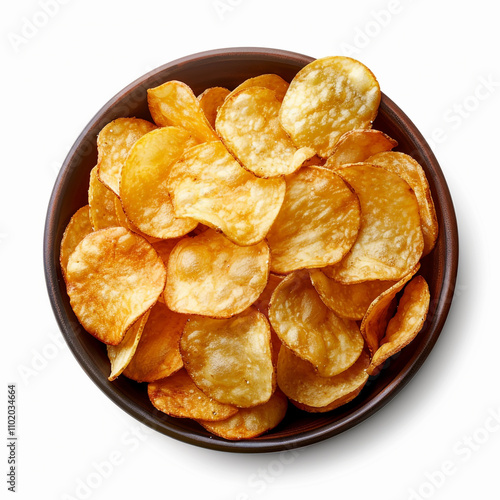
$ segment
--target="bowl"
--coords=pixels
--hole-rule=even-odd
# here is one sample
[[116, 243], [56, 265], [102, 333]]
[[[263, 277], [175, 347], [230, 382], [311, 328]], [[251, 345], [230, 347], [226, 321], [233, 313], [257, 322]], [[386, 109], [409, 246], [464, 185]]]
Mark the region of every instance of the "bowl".
[[300, 54], [281, 50], [258, 48], [230, 48], [194, 54], [166, 64], [148, 73], [126, 87], [101, 108], [78, 137], [63, 164], [54, 186], [47, 213], [43, 245], [45, 274], [49, 297], [57, 322], [70, 349], [83, 369], [99, 388], [122, 409], [139, 421], [161, 433], [198, 446], [233, 452], [263, 452], [284, 450], [311, 444], [329, 438], [358, 424], [383, 407], [407, 384], [424, 362], [436, 342], [445, 322], [453, 296], [458, 262], [458, 233], [453, 204], [443, 173], [428, 144], [412, 122], [387, 96], [383, 95], [374, 128], [381, 129], [399, 142], [397, 150], [410, 154], [422, 165], [426, 173], [436, 207], [439, 226], [439, 235], [435, 249], [422, 260], [421, 273], [428, 282], [431, 295], [431, 305], [424, 328], [410, 345], [388, 361], [382, 371], [369, 379], [359, 396], [350, 403], [328, 413], [311, 415], [290, 405], [286, 417], [276, 429], [258, 438], [244, 441], [227, 441], [209, 433], [194, 421], [170, 417], [156, 410], [149, 401], [145, 384], [139, 384], [122, 376], [113, 382], [108, 382], [109, 364], [105, 346], [85, 331], [72, 311], [59, 264], [59, 247], [64, 230], [73, 213], [87, 203], [88, 175], [97, 162], [96, 138], [101, 128], [117, 117], [133, 116], [151, 120], [147, 105], [146, 90], [173, 79], [185, 82], [198, 94], [208, 87], [223, 86], [231, 89], [247, 78], [266, 73], [276, 73], [288, 81], [313, 58]]

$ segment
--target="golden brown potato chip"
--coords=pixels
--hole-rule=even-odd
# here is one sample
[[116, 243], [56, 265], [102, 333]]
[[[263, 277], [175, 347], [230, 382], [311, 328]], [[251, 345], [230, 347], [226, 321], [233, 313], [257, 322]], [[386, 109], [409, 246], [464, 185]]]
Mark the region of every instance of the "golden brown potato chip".
[[364, 345], [364, 341], [356, 322], [337, 317], [322, 301], [312, 284], [307, 271], [296, 271], [284, 279], [277, 287], [271, 299], [269, 310], [269, 319], [280, 340], [299, 357], [311, 363], [322, 377], [331, 377], [349, 368], [359, 357]]
[[225, 420], [218, 422], [210, 422], [203, 420], [197, 420], [201, 425], [210, 432], [225, 439], [232, 440], [238, 440], [255, 438], [276, 427], [283, 419], [286, 413], [288, 404], [287, 398], [278, 389], [266, 403], [250, 408], [239, 409], [235, 415]]
[[118, 118], [107, 125], [102, 129], [97, 138], [98, 160], [98, 177], [101, 182], [119, 196], [119, 187], [121, 170], [130, 150], [136, 141], [145, 134], [156, 128], [153, 124], [145, 120], [134, 118]]
[[180, 217], [190, 217], [222, 231], [232, 241], [241, 246], [253, 245], [263, 240], [279, 211], [285, 195], [285, 179], [261, 179], [242, 168], [226, 149], [222, 143], [218, 141], [195, 146], [186, 152], [172, 168], [169, 179], [169, 190], [176, 214]]
[[109, 227], [116, 227], [121, 225], [117, 217], [115, 206], [115, 201], [118, 200], [116, 194], [104, 185], [99, 179], [97, 174], [98, 168], [97, 166], [92, 169], [90, 176], [89, 189], [88, 194], [90, 217], [94, 230], [103, 229]]
[[187, 147], [192, 144], [188, 132], [178, 127], [163, 127], [150, 132], [137, 141], [131, 150], [122, 169], [120, 188], [121, 202], [126, 215], [139, 230], [150, 236], [166, 239], [185, 235], [196, 227], [197, 222], [192, 219], [176, 217], [168, 192], [167, 182], [171, 167]]
[[328, 307], [340, 317], [353, 320], [362, 320], [370, 304], [383, 292], [396, 283], [393, 281], [368, 281], [356, 284], [346, 285], [329, 278], [321, 271], [317, 269], [311, 269], [309, 272], [312, 283], [324, 303]]
[[220, 402], [240, 407], [252, 407], [266, 402], [270, 398], [275, 386], [275, 375], [271, 358], [270, 327], [266, 317], [253, 308], [248, 308], [246, 311], [230, 319], [214, 319], [203, 317], [191, 317], [186, 326], [181, 338], [181, 352], [186, 370], [197, 386], [210, 397]]
[[373, 155], [390, 150], [398, 145], [397, 141], [391, 138], [386, 134], [378, 130], [372, 129], [356, 129], [349, 131], [342, 135], [334, 149], [331, 156], [327, 160], [325, 164], [325, 168], [336, 169], [341, 165], [351, 163], [364, 162]]
[[84, 237], [93, 232], [92, 224], [91, 224], [88, 204], [78, 210], [72, 217], [65, 230], [61, 241], [60, 254], [60, 263], [65, 282], [66, 280], [67, 266], [69, 258], [77, 246]]
[[166, 378], [148, 384], [148, 394], [151, 402], [157, 409], [171, 416], [176, 417], [198, 419], [202, 419], [206, 421], [217, 421], [224, 420], [236, 414], [238, 410], [236, 407], [218, 402], [207, 396], [200, 390], [196, 386], [184, 369]]
[[324, 272], [330, 277], [345, 284], [376, 280], [398, 280], [407, 275], [420, 259], [423, 248], [423, 238], [420, 226], [420, 218], [417, 200], [410, 186], [398, 175], [383, 168], [364, 163], [347, 165], [336, 172], [351, 185], [358, 196], [361, 206], [361, 227], [356, 241], [350, 251], [343, 260], [336, 265], [327, 267]]
[[361, 221], [360, 206], [357, 196], [341, 178], [331, 171], [320, 167], [304, 167], [286, 178], [286, 193], [282, 207], [267, 237], [271, 252], [271, 271], [281, 274], [303, 268], [316, 268], [339, 262], [348, 252], [356, 240]]
[[372, 356], [378, 348], [379, 344], [385, 333], [386, 328], [393, 311], [394, 300], [396, 296], [420, 268], [420, 264], [418, 264], [404, 277], [379, 295], [369, 306], [361, 323], [360, 330], [364, 338]]
[[180, 337], [187, 320], [187, 316], [170, 311], [163, 303], [157, 303], [152, 308], [133, 358], [123, 372], [125, 376], [138, 382], [151, 382], [169, 376], [182, 368], [183, 364], [179, 348]]
[[111, 381], [115, 380], [125, 369], [133, 357], [140, 339], [145, 325], [148, 319], [149, 311], [147, 311], [128, 329], [122, 341], [117, 346], [111, 345], [107, 345], [107, 352], [111, 367], [111, 372], [108, 378]]
[[293, 405], [302, 410], [312, 413], [323, 413], [331, 411], [350, 402], [357, 397], [363, 388], [364, 384], [359, 387], [351, 392], [342, 396], [334, 401], [328, 405], [321, 407], [317, 407], [304, 404], [291, 400], [290, 401]]
[[234, 244], [223, 235], [210, 229], [197, 236], [181, 240], [172, 251], [169, 258], [167, 270], [167, 283], [165, 289], [165, 301], [170, 309], [182, 313], [195, 314], [218, 318], [229, 318], [243, 311], [257, 299], [264, 289], [268, 280], [270, 255], [267, 243], [263, 241], [255, 245], [244, 247]]
[[165, 286], [166, 271], [161, 259], [151, 245], [143, 238], [124, 228], [119, 227], [105, 229], [88, 234], [78, 245], [70, 257], [67, 266], [67, 289], [72, 308], [83, 327], [91, 334], [106, 344], [115, 345], [119, 344], [132, 324], [154, 305]]
[[216, 121], [216, 128], [217, 132], [230, 152], [235, 156], [246, 169], [258, 176], [266, 178], [280, 176], [293, 173], [308, 159], [315, 155], [314, 150], [308, 147], [297, 149], [282, 127], [279, 121], [279, 111], [281, 104], [272, 90], [261, 87], [251, 87], [232, 93], [225, 101], [219, 110]]
[[418, 162], [408, 155], [400, 152], [387, 152], [377, 154], [369, 158], [367, 161], [394, 172], [399, 175], [408, 183], [415, 193], [419, 206], [424, 243], [423, 256], [427, 255], [433, 248], [437, 239], [439, 230], [435, 208], [430, 189], [424, 170]]
[[359, 61], [346, 57], [337, 56], [318, 59], [307, 65], [297, 73], [285, 95], [280, 112], [280, 118], [282, 125], [297, 146], [308, 146], [313, 148], [321, 158], [330, 156], [339, 138], [347, 131], [358, 128], [369, 128], [377, 114], [381, 96], [380, 87], [373, 73]]
[[385, 334], [380, 343], [380, 347], [376, 351], [373, 357], [368, 371], [371, 374], [390, 357], [397, 353], [411, 342], [423, 327], [428, 312], [430, 300], [429, 288], [425, 280], [422, 276], [415, 276], [406, 286], [399, 302], [397, 311], [394, 317], [389, 321]]
[[246, 80], [233, 90], [232, 93], [235, 93], [243, 89], [254, 87], [263, 87], [272, 90], [275, 94], [277, 99], [281, 103], [289, 87], [289, 84], [279, 76], [275, 74], [264, 74]]
[[230, 91], [228, 89], [221, 87], [212, 87], [207, 89], [200, 95], [198, 97], [199, 104], [212, 128], [215, 129], [215, 123], [217, 115], [218, 108], [222, 105], [225, 99], [229, 95]]
[[329, 409], [333, 409], [336, 403], [347, 403], [353, 392], [363, 387], [369, 376], [367, 372], [370, 362], [369, 354], [364, 349], [354, 364], [346, 370], [332, 377], [322, 377], [315, 370], [312, 364], [295, 355], [292, 351], [283, 345], [280, 350], [278, 361], [277, 378], [279, 388], [292, 400], [301, 404], [316, 408], [321, 408], [331, 405]]
[[165, 83], [155, 88], [147, 89], [147, 96], [149, 109], [154, 122], [160, 127], [171, 126], [181, 127], [185, 129], [200, 143], [217, 140], [218, 138], [207, 119], [198, 101], [189, 86], [181, 82], [173, 80]]

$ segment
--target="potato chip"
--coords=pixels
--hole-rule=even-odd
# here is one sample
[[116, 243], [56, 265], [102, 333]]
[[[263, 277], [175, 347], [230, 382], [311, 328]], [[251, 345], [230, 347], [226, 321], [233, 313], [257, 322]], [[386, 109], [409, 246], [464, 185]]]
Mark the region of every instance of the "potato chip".
[[60, 252], [60, 263], [64, 278], [66, 282], [67, 266], [69, 258], [77, 246], [84, 237], [93, 232], [92, 224], [91, 224], [88, 204], [78, 210], [72, 217], [65, 230], [61, 241]]
[[[368, 353], [364, 349], [354, 364], [346, 370], [332, 377], [323, 377], [316, 372], [312, 364], [295, 355], [289, 348], [282, 346], [279, 353], [277, 375], [278, 386], [290, 399], [301, 404], [316, 408], [322, 408], [340, 401], [344, 403], [348, 401], [353, 392], [361, 389], [368, 379], [367, 371], [370, 361]], [[333, 409], [335, 405], [329, 408]]]
[[418, 162], [408, 155], [400, 152], [385, 152], [373, 156], [368, 159], [369, 162], [377, 165], [394, 172], [399, 175], [408, 183], [415, 193], [418, 202], [421, 220], [421, 226], [423, 234], [424, 242], [423, 256], [427, 255], [433, 248], [437, 239], [439, 228], [435, 208], [430, 189], [424, 170]]
[[312, 406], [299, 403], [293, 400], [289, 400], [292, 404], [301, 410], [306, 411], [310, 413], [323, 413], [331, 411], [350, 402], [357, 397], [363, 388], [364, 384], [359, 387], [351, 392], [335, 400], [328, 405], [321, 407]]
[[99, 179], [97, 174], [98, 166], [91, 169], [88, 195], [89, 205], [89, 214], [94, 230], [120, 226], [115, 209], [115, 201], [118, 199], [115, 193], [106, 187]]
[[245, 408], [239, 409], [235, 415], [225, 420], [217, 422], [209, 422], [205, 420], [197, 420], [201, 425], [210, 432], [225, 439], [234, 440], [251, 439], [261, 435], [277, 426], [284, 419], [288, 405], [287, 399], [278, 389], [266, 403], [250, 408]]
[[124, 370], [130, 362], [135, 353], [145, 325], [148, 319], [149, 311], [147, 311], [128, 329], [122, 341], [117, 346], [111, 345], [107, 345], [107, 352], [111, 367], [111, 372], [108, 378], [111, 381], [115, 380]]
[[299, 357], [311, 363], [322, 377], [331, 377], [349, 368], [359, 357], [364, 345], [364, 341], [356, 322], [337, 317], [322, 301], [312, 284], [307, 271], [296, 271], [284, 279], [277, 287], [271, 299], [269, 310], [269, 319], [280, 340]]
[[391, 138], [386, 134], [378, 130], [372, 129], [355, 129], [347, 132], [340, 138], [331, 155], [327, 160], [325, 164], [325, 168], [335, 169], [344, 164], [364, 162], [373, 155], [390, 150], [398, 145], [397, 141]]
[[364, 338], [372, 356], [378, 348], [379, 344], [385, 333], [386, 328], [393, 311], [394, 300], [396, 296], [403, 288], [406, 284], [420, 268], [420, 264], [418, 264], [404, 277], [379, 295], [369, 306], [361, 323], [360, 330]]
[[406, 286], [399, 302], [396, 314], [389, 322], [384, 336], [380, 342], [380, 346], [376, 351], [373, 357], [368, 371], [371, 374], [390, 357], [397, 353], [411, 342], [423, 327], [428, 312], [430, 300], [429, 288], [425, 280], [422, 276], [415, 276]]
[[98, 160], [98, 177], [101, 182], [119, 196], [119, 187], [121, 170], [130, 150], [136, 141], [145, 134], [156, 128], [153, 124], [145, 120], [134, 118], [118, 118], [107, 125], [102, 129], [97, 138]]
[[312, 283], [325, 305], [331, 309], [334, 313], [340, 317], [353, 320], [362, 320], [370, 304], [383, 292], [396, 283], [393, 281], [368, 281], [356, 284], [342, 284], [326, 276], [321, 270], [315, 269], [311, 269], [309, 272]]
[[282, 125], [297, 146], [308, 146], [313, 148], [321, 158], [330, 156], [339, 138], [349, 130], [370, 127], [377, 114], [381, 96], [380, 87], [373, 73], [360, 62], [350, 58], [338, 56], [339, 57], [327, 57], [313, 61], [297, 73], [285, 95], [280, 112], [280, 118]]
[[242, 168], [226, 149], [222, 143], [218, 141], [195, 146], [186, 152], [172, 168], [168, 185], [175, 211], [178, 217], [190, 217], [216, 229], [220, 229], [231, 241], [241, 246], [253, 245], [264, 239], [279, 211], [285, 195], [285, 182], [282, 178], [270, 179], [261, 179]]
[[219, 110], [216, 122], [216, 128], [217, 132], [230, 152], [239, 160], [243, 167], [258, 176], [266, 178], [280, 176], [293, 173], [308, 159], [315, 154], [314, 150], [308, 147], [297, 149], [282, 127], [279, 121], [279, 111], [281, 104], [272, 90], [260, 87], [251, 87], [232, 93], [225, 101]]
[[253, 87], [261, 87], [272, 90], [275, 94], [277, 100], [281, 103], [289, 87], [289, 84], [279, 76], [275, 74], [263, 74], [246, 80], [233, 90], [232, 94], [240, 91], [240, 90]]
[[182, 239], [172, 251], [169, 258], [167, 270], [167, 283], [165, 289], [165, 301], [170, 309], [182, 313], [203, 315], [218, 318], [228, 318], [241, 312], [251, 305], [257, 299], [264, 289], [268, 279], [270, 258], [268, 244], [264, 241], [255, 245], [244, 247], [234, 244], [223, 235], [210, 229], [195, 237]]
[[221, 87], [212, 87], [207, 89], [200, 95], [198, 97], [199, 104], [212, 128], [215, 129], [215, 123], [217, 115], [218, 108], [222, 105], [225, 99], [229, 95], [230, 91], [228, 89]]
[[67, 289], [72, 308], [83, 327], [91, 334], [106, 344], [115, 345], [119, 344], [132, 324], [156, 302], [165, 285], [166, 271], [161, 259], [151, 245], [143, 238], [124, 228], [119, 227], [103, 229], [89, 234], [80, 242], [70, 257], [67, 266]]
[[271, 252], [271, 270], [276, 273], [284, 273], [303, 268], [318, 268], [339, 262], [351, 248], [357, 238], [361, 217], [358, 198], [341, 178], [329, 170], [319, 167], [304, 167], [286, 178], [286, 193], [282, 207], [267, 237]]
[[410, 186], [398, 175], [385, 169], [370, 164], [360, 163], [346, 166], [336, 172], [352, 186], [359, 198], [361, 206], [361, 227], [356, 241], [350, 251], [343, 260], [336, 265], [327, 267], [324, 272], [330, 277], [344, 284], [375, 280], [398, 280], [407, 275], [420, 259], [423, 248], [423, 238], [420, 226], [420, 218], [417, 200]]
[[171, 416], [184, 418], [201, 419], [208, 421], [215, 421], [224, 420], [236, 414], [239, 410], [235, 407], [230, 405], [220, 403], [207, 396], [199, 389], [198, 389], [185, 370], [181, 369], [180, 371], [166, 378], [148, 384], [148, 394], [151, 402], [157, 409]]
[[160, 238], [156, 238], [145, 234], [136, 227], [128, 218], [124, 212], [120, 199], [117, 196], [115, 199], [115, 208], [116, 218], [119, 226], [127, 228], [143, 237], [150, 243], [154, 243], [164, 241], [166, 241]]
[[150, 236], [166, 239], [185, 235], [196, 227], [197, 222], [192, 219], [176, 217], [168, 192], [167, 182], [171, 167], [187, 147], [192, 144], [188, 132], [178, 127], [162, 127], [151, 132], [138, 140], [131, 150], [122, 170], [120, 187], [121, 201], [125, 214], [139, 230]]
[[147, 89], [147, 95], [149, 110], [154, 121], [157, 125], [162, 127], [169, 126], [175, 126], [184, 128], [200, 143], [217, 140], [218, 138], [207, 119], [198, 101], [189, 86], [181, 82], [173, 80], [165, 83], [155, 88]]
[[183, 364], [179, 348], [180, 337], [187, 320], [187, 316], [170, 311], [164, 304], [158, 302], [152, 308], [133, 358], [123, 372], [125, 376], [138, 382], [151, 382], [169, 376], [182, 368]]
[[191, 317], [182, 334], [180, 346], [185, 368], [197, 386], [210, 397], [220, 402], [241, 407], [252, 407], [269, 401], [275, 387], [275, 375], [271, 358], [270, 329], [267, 319], [255, 309], [250, 308], [231, 319], [214, 319], [203, 317]]

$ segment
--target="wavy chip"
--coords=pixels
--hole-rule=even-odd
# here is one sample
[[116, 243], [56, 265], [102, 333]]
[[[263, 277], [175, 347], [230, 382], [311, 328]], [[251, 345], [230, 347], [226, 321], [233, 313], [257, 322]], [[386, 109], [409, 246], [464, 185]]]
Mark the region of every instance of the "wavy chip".
[[296, 271], [284, 279], [277, 287], [272, 297], [269, 309], [269, 319], [280, 340], [298, 356], [312, 364], [322, 377], [331, 377], [349, 368], [359, 357], [363, 348], [364, 341], [356, 322], [337, 317], [322, 301], [312, 284], [307, 271]]
[[135, 353], [133, 357], [123, 372], [126, 377], [139, 382], [152, 382], [167, 377], [181, 369], [183, 364], [179, 348], [180, 338], [188, 317], [169, 310], [163, 303], [158, 302], [153, 307], [150, 312]]
[[230, 319], [214, 319], [203, 317], [192, 317], [187, 323], [181, 338], [180, 348], [185, 368], [197, 386], [210, 397], [220, 402], [240, 407], [250, 407], [262, 404], [269, 400], [275, 387], [275, 375], [271, 357], [270, 328], [266, 317], [252, 307]]
[[139, 230], [150, 236], [163, 239], [177, 237], [187, 234], [196, 227], [197, 223], [194, 219], [176, 217], [168, 192], [168, 177], [172, 166], [186, 149], [193, 144], [190, 136], [186, 130], [176, 127], [163, 127], [150, 132], [137, 141], [131, 150], [122, 170], [120, 188], [122, 206], [127, 217]]
[[308, 146], [313, 148], [321, 158], [330, 156], [339, 138], [349, 130], [370, 127], [377, 114], [381, 96], [380, 87], [373, 73], [359, 61], [346, 57], [337, 56], [318, 59], [305, 66], [293, 79], [285, 95], [280, 112], [280, 118], [282, 125], [297, 146]]
[[430, 300], [430, 295], [428, 286], [425, 280], [422, 276], [415, 276], [406, 286], [399, 302], [396, 314], [388, 323], [387, 328], [378, 348], [373, 356], [369, 369], [370, 374], [374, 372], [377, 367], [382, 365], [385, 361], [406, 346], [413, 340], [423, 327], [428, 312]]
[[361, 225], [357, 239], [350, 251], [343, 260], [334, 266], [327, 267], [324, 271], [330, 277], [345, 284], [376, 280], [386, 281], [391, 280], [396, 281], [408, 274], [421, 258], [424, 243], [420, 223], [420, 218], [417, 200], [410, 186], [400, 176], [383, 168], [365, 163], [358, 163], [344, 167], [336, 172], [351, 185], [358, 196], [361, 206]]
[[221, 87], [212, 87], [207, 89], [201, 94], [198, 97], [199, 104], [212, 128], [215, 129], [215, 123], [219, 107], [223, 104], [225, 99], [231, 93], [228, 89]]
[[149, 109], [154, 122], [160, 127], [171, 126], [182, 127], [188, 131], [194, 139], [201, 143], [208, 141], [218, 140], [218, 136], [216, 135], [202, 109], [199, 102], [189, 86], [184, 83], [174, 80], [165, 83], [157, 87], [147, 90], [147, 97]]
[[239, 245], [246, 246], [258, 243], [266, 236], [279, 211], [285, 195], [285, 181], [279, 178], [273, 179], [261, 179], [242, 168], [226, 149], [222, 143], [218, 141], [196, 146], [185, 152], [179, 161], [173, 166], [170, 174], [168, 187], [176, 214], [180, 217], [190, 217], [216, 229], [220, 229], [230, 240]]
[[197, 236], [181, 240], [172, 251], [169, 258], [167, 270], [167, 283], [165, 289], [165, 301], [171, 310], [182, 313], [202, 315], [217, 318], [229, 318], [243, 311], [257, 299], [264, 289], [268, 280], [270, 255], [267, 243], [263, 241], [255, 245], [242, 247], [233, 243], [224, 236], [212, 229], [210, 229]]
[[378, 130], [372, 129], [356, 129], [347, 132], [340, 138], [331, 155], [327, 160], [325, 164], [325, 168], [335, 169], [345, 164], [369, 161], [368, 158], [378, 153], [388, 151], [392, 149], [398, 145], [397, 141], [393, 139], [386, 134]]
[[433, 248], [436, 242], [439, 230], [436, 212], [429, 185], [424, 171], [420, 164], [410, 156], [400, 152], [391, 152], [380, 153], [370, 157], [367, 161], [394, 172], [400, 176], [408, 183], [415, 193], [418, 202], [421, 220], [421, 226], [423, 234], [424, 242], [423, 256], [427, 255]]
[[308, 411], [328, 411], [348, 402], [359, 392], [368, 379], [367, 370], [371, 361], [368, 354], [364, 349], [354, 364], [346, 370], [332, 377], [323, 377], [318, 374], [311, 363], [300, 358], [285, 346], [282, 346], [278, 357], [277, 380], [279, 388], [295, 403], [308, 406], [302, 408]]
[[130, 150], [137, 140], [147, 133], [155, 129], [155, 125], [145, 120], [134, 118], [118, 118], [104, 127], [100, 132], [97, 139], [98, 161], [98, 177], [101, 182], [119, 196], [119, 188], [121, 171]]
[[318, 268], [339, 262], [349, 251], [356, 240], [360, 226], [361, 216], [358, 198], [341, 178], [329, 170], [319, 167], [304, 167], [286, 178], [286, 194], [280, 211], [267, 237], [271, 252], [271, 270], [276, 273], [284, 274], [301, 268]]
[[315, 154], [314, 150], [308, 147], [297, 149], [282, 127], [279, 120], [279, 111], [281, 104], [273, 91], [262, 87], [252, 87], [231, 93], [219, 110], [216, 121], [216, 128], [217, 132], [230, 152], [235, 156], [246, 169], [258, 176], [266, 178], [280, 176], [293, 173], [308, 159]]
[[83, 327], [91, 334], [106, 344], [115, 345], [119, 344], [132, 324], [142, 315], [152, 307], [163, 290], [165, 284], [166, 270], [159, 256], [150, 244], [143, 238], [124, 228], [119, 227], [100, 230], [87, 235], [78, 245], [70, 257], [67, 266], [67, 289], [72, 308]]
[[153, 405], [159, 410], [171, 416], [184, 418], [201, 419], [211, 422], [228, 419], [234, 415], [239, 411], [236, 407], [229, 405], [220, 403], [205, 395], [202, 391], [198, 389], [185, 370], [181, 369], [180, 371], [166, 378], [148, 384], [148, 396]]
[[246, 80], [236, 87], [232, 92], [233, 93], [239, 92], [241, 90], [253, 87], [262, 87], [273, 91], [278, 101], [282, 102], [289, 87], [288, 83], [278, 75], [274, 74], [263, 74]]
[[115, 208], [115, 201], [119, 200], [115, 193], [105, 186], [98, 178], [98, 167], [96, 166], [91, 171], [90, 176], [88, 196], [89, 206], [89, 214], [94, 230], [103, 229], [109, 227], [115, 227], [120, 225]]

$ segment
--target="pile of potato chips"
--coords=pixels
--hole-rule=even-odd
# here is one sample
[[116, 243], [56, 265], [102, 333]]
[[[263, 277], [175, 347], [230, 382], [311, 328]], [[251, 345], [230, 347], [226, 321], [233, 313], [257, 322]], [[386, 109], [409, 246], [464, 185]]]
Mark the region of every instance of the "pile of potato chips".
[[226, 439], [251, 439], [277, 426], [286, 414], [288, 401], [307, 412], [326, 412], [351, 401], [388, 358], [406, 346], [422, 328], [429, 308], [429, 287], [418, 273], [421, 257], [433, 250], [439, 230], [429, 186], [422, 167], [408, 155], [391, 151], [398, 142], [372, 127], [382, 95], [376, 77], [360, 62], [346, 57], [325, 57], [305, 66], [289, 84], [277, 75], [268, 74], [249, 79], [233, 90], [217, 87], [207, 89], [197, 98], [186, 84], [172, 80], [148, 91], [148, 104], [154, 123], [135, 118], [118, 118], [103, 128], [98, 137], [98, 163], [90, 175], [88, 205], [74, 213], [61, 242], [60, 261], [72, 308], [85, 330], [107, 345], [111, 367], [110, 382], [121, 374], [133, 380], [148, 383], [148, 393], [153, 406], [171, 416], [194, 419], [209, 431]]

